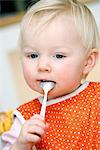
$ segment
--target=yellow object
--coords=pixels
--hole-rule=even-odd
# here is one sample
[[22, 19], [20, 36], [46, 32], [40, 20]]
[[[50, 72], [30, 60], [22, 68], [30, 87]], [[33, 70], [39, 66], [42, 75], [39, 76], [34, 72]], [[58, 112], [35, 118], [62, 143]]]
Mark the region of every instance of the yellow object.
[[10, 128], [12, 124], [12, 115], [13, 111], [10, 111], [6, 112], [1, 112], [0, 115], [0, 135], [4, 132], [10, 129]]

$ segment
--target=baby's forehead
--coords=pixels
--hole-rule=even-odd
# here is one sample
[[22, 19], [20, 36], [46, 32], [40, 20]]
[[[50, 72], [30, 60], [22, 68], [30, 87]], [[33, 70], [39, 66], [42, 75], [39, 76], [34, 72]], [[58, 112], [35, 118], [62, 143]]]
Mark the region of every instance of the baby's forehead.
[[27, 23], [25, 30], [26, 33], [30, 31], [31, 31], [32, 34], [40, 34], [40, 33], [51, 29], [51, 32], [58, 29], [59, 31], [59, 27], [63, 29], [64, 29], [68, 30], [70, 26], [71, 29], [72, 27], [72, 31], [74, 27], [77, 32], [77, 28], [75, 24], [74, 18], [72, 16], [63, 14], [59, 14], [59, 15], [53, 18], [50, 18], [46, 16], [45, 18], [45, 16], [40, 18], [39, 16], [39, 18], [35, 16], [36, 17], [33, 17], [29, 23], [25, 22]]
[[[42, 22], [41, 24], [36, 22], [35, 23], [33, 19], [32, 23], [31, 21], [29, 26], [28, 26], [26, 31], [24, 32], [27, 32], [23, 35], [28, 37], [30, 36], [34, 39], [35, 37], [42, 38], [40, 39], [44, 38], [46, 39], [47, 37], [52, 38], [59, 38], [59, 40], [61, 36], [61, 38], [65, 38], [68, 37], [70, 39], [74, 38], [72, 39], [76, 40], [74, 39], [78, 37], [79, 39], [80, 37], [78, 30], [78, 29], [75, 24], [72, 18], [70, 17], [67, 18], [63, 17], [58, 17], [56, 18], [50, 22]], [[57, 34], [58, 36], [58, 37], [56, 36]]]
[[26, 34], [24, 34], [24, 42], [27, 43], [29, 44], [27, 45], [37, 45], [34, 47], [45, 47], [48, 42], [48, 46], [53, 47], [58, 46], [62, 47], [66, 47], [66, 43], [69, 48], [72, 44], [73, 42], [74, 48], [80, 48], [82, 46], [82, 42], [78, 32], [77, 26], [76, 28], [73, 18], [69, 17], [71, 16], [64, 17], [66, 16], [61, 16], [56, 18], [51, 22], [46, 24], [42, 24], [40, 27], [40, 24], [39, 24], [33, 20], [33, 23], [32, 21], [27, 29]]

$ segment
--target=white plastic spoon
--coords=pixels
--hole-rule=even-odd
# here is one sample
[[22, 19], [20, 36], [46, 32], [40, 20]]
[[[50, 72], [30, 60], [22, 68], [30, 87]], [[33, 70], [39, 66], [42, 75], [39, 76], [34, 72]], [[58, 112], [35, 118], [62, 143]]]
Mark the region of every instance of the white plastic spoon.
[[49, 91], [54, 88], [55, 84], [54, 82], [42, 82], [41, 81], [40, 86], [43, 90], [44, 92], [44, 96], [41, 109], [40, 115], [44, 118], [45, 118], [46, 109], [46, 105], [47, 97]]

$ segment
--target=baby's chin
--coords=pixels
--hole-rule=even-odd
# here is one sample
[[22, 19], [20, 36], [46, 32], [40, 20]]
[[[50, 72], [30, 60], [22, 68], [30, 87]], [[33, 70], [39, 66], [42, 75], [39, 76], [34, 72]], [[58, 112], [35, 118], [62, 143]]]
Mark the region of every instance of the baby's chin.
[[[52, 91], [49, 91], [47, 95], [48, 99], [48, 101], [54, 99], [58, 98], [57, 97]], [[43, 91], [41, 92], [38, 91], [38, 93], [42, 96], [44, 96], [44, 92]], [[36, 90], [36, 92], [37, 92], [37, 91]]]
[[53, 100], [63, 96], [64, 95], [59, 95], [59, 94], [52, 91], [51, 93], [48, 93], [48, 101], [51, 100]]

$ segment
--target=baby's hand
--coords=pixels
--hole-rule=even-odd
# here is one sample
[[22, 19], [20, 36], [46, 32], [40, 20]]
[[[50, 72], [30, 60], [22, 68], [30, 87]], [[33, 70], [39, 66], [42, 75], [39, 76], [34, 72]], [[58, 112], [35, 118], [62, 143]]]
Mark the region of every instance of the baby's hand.
[[24, 145], [22, 147], [26, 145], [26, 146], [29, 145], [31, 145], [28, 147], [32, 146], [31, 147], [40, 141], [43, 136], [44, 136], [46, 131], [47, 131], [48, 127], [49, 127], [47, 123], [45, 123], [45, 120], [39, 115], [34, 115], [32, 118], [27, 121], [26, 121], [21, 130], [20, 134], [18, 138], [18, 142], [20, 145]]

